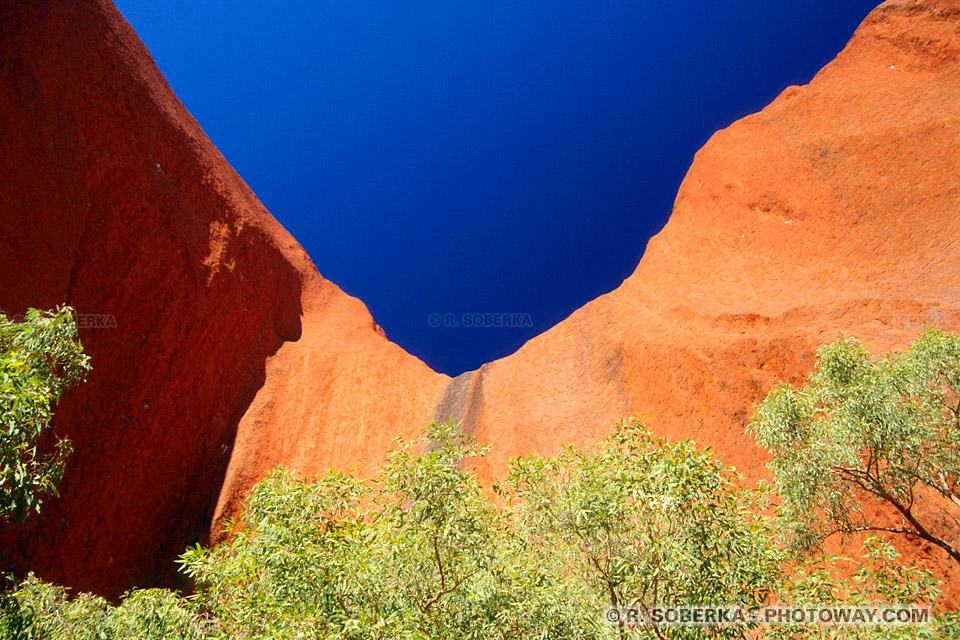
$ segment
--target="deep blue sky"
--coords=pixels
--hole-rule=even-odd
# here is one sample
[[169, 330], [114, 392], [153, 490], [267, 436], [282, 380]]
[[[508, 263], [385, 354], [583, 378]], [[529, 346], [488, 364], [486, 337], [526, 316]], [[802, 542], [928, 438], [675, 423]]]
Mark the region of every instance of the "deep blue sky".
[[[508, 354], [591, 299], [616, 287], [633, 271], [650, 237], [662, 228], [693, 155], [716, 130], [766, 105], [787, 85], [805, 83], [840, 50], [877, 0], [599, 0], [447, 0], [290, 0], [286, 1], [116, 0], [182, 101], [267, 207], [307, 250], [322, 274], [365, 302], [388, 337], [438, 370], [454, 375]], [[431, 327], [430, 313], [528, 313], [533, 327], [500, 328]]]

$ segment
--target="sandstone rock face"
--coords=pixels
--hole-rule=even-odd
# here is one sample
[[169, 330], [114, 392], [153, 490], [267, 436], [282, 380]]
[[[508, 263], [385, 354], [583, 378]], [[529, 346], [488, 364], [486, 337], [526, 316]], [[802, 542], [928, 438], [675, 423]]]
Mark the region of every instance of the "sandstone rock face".
[[[138, 38], [108, 0], [0, 2], [0, 284], [0, 308], [12, 316], [28, 307], [47, 308], [66, 302], [106, 327], [80, 330], [94, 368], [87, 383], [68, 394], [57, 411], [58, 432], [72, 438], [76, 451], [61, 488], [62, 499], [48, 501], [48, 512], [0, 540], [2, 553], [47, 579], [80, 589], [115, 595], [132, 586], [167, 581], [175, 572], [173, 560], [189, 541], [205, 537], [231, 461], [231, 479], [254, 477], [276, 462], [312, 461], [305, 453], [319, 447], [330, 462], [377, 461], [391, 440], [379, 432], [402, 433], [428, 420], [446, 379], [387, 341], [362, 304], [322, 278], [301, 248], [261, 205], [174, 96]], [[290, 428], [259, 432], [265, 421]], [[310, 384], [300, 383], [300, 367], [311, 373]], [[305, 450], [288, 459], [283, 452], [299, 446]]]
[[452, 380], [438, 413], [464, 419], [463, 428], [494, 447], [481, 468], [487, 478], [503, 472], [508, 456], [552, 449], [564, 441], [585, 442], [604, 436], [617, 419], [640, 413], [659, 434], [713, 447], [750, 479], [765, 476], [765, 457], [745, 430], [754, 407], [779, 379], [798, 384], [815, 364], [815, 349], [844, 333], [864, 340], [875, 352], [905, 347], [927, 323], [960, 329], [960, 1], [887, 2], [869, 15], [842, 53], [806, 86], [787, 88], [770, 106], [716, 134], [697, 155], [678, 193], [673, 214], [663, 231], [651, 240], [636, 271], [617, 290], [590, 303], [512, 355]]
[[770, 107], [717, 133], [698, 155], [681, 187], [670, 223], [649, 244], [638, 269], [617, 290], [590, 303], [513, 355], [449, 381], [387, 341], [362, 304], [320, 277], [303, 251], [264, 209], [177, 101], [138, 40], [107, 0], [0, 3], [0, 308], [9, 313], [66, 302], [84, 313], [114, 314], [117, 328], [82, 331], [95, 371], [60, 406], [56, 424], [78, 447], [59, 500], [23, 531], [2, 540], [4, 552], [48, 579], [109, 594], [169, 578], [173, 556], [236, 511], [243, 493], [277, 463], [309, 474], [359, 464], [361, 473], [373, 473], [396, 435], [412, 436], [432, 417], [462, 419], [463, 429], [494, 448], [478, 469], [488, 481], [504, 471], [508, 457], [604, 437], [616, 420], [640, 413], [658, 433], [711, 446], [752, 480], [765, 476], [764, 456], [744, 430], [755, 405], [778, 380], [800, 382], [814, 365], [814, 350], [843, 332], [862, 338], [876, 351], [903, 347], [928, 323], [960, 330], [960, 0], [886, 2], [869, 16], [844, 51], [807, 86], [788, 88]]
[[506, 456], [548, 449], [564, 441], [587, 441], [608, 432], [614, 420], [640, 412], [660, 433], [716, 447], [733, 464], [752, 477], [763, 473], [763, 458], [744, 431], [753, 407], [778, 379], [799, 383], [814, 365], [814, 349], [844, 333], [861, 338], [877, 351], [903, 347], [928, 323], [960, 328], [960, 1], [887, 2], [869, 15], [843, 52], [805, 87], [788, 87], [769, 107], [717, 133], [697, 155], [678, 193], [673, 214], [663, 231], [651, 240], [636, 271], [618, 289], [590, 303], [512, 355], [450, 381], [440, 413], [464, 418], [464, 429], [497, 446], [486, 464], [491, 471], [503, 469]]

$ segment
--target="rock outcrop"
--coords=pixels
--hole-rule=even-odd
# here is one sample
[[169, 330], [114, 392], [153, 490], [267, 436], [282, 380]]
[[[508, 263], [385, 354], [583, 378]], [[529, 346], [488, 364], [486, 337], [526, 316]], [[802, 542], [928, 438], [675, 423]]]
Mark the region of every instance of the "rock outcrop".
[[[463, 419], [463, 429], [495, 447], [482, 462], [485, 477], [495, 476], [506, 467], [507, 457], [603, 437], [617, 419], [640, 413], [652, 429], [672, 439], [687, 438], [714, 448], [749, 479], [765, 476], [765, 456], [745, 430], [754, 407], [778, 380], [800, 383], [815, 364], [815, 349], [844, 333], [864, 340], [875, 353], [904, 348], [928, 323], [960, 330], [960, 1], [886, 2], [868, 16], [845, 49], [806, 86], [787, 88], [769, 107], [715, 134], [695, 159], [680, 188], [670, 222], [649, 243], [637, 270], [615, 291], [593, 301], [510, 356], [450, 381], [440, 413]], [[949, 564], [934, 551], [945, 572]], [[926, 554], [925, 546], [907, 552]]]
[[372, 473], [396, 435], [412, 436], [431, 417], [462, 420], [463, 429], [494, 448], [478, 469], [486, 480], [501, 474], [511, 456], [603, 437], [618, 419], [640, 413], [657, 433], [712, 446], [751, 480], [764, 476], [765, 457], [745, 430], [754, 406], [779, 379], [799, 383], [814, 365], [816, 348], [843, 333], [857, 336], [877, 351], [903, 347], [927, 324], [960, 327], [960, 0], [888, 1], [870, 14], [843, 52], [805, 87], [789, 87], [772, 105], [716, 134], [694, 159], [666, 228], [651, 241], [635, 273], [613, 292], [592, 302], [512, 355], [450, 381], [386, 340], [362, 304], [323, 279], [295, 241], [273, 220], [179, 104], [132, 31], [107, 0], [54, 1], [42, 5], [3, 3], [0, 20], [0, 308], [9, 313], [66, 302], [84, 313], [113, 314], [117, 328], [81, 332], [95, 368], [87, 384], [71, 393], [59, 410], [56, 422], [78, 447], [59, 500], [25, 530], [3, 540], [5, 553], [51, 580], [108, 594], [163, 579], [183, 546], [234, 513], [244, 492], [277, 463], [309, 474], [357, 464]]
[[251, 480], [292, 449], [303, 448], [290, 462], [299, 463], [314, 448], [324, 451], [324, 462], [379, 461], [395, 432], [409, 434], [428, 419], [447, 379], [386, 340], [363, 305], [321, 277], [306, 254], [264, 208], [180, 104], [132, 29], [108, 0], [0, 3], [0, 306], [9, 315], [66, 303], [82, 314], [81, 338], [94, 366], [87, 382], [64, 397], [56, 416], [59, 433], [70, 437], [76, 448], [58, 499], [47, 501], [46, 513], [0, 539], [0, 550], [22, 569], [32, 569], [45, 579], [114, 596], [132, 586], [168, 582], [176, 572], [173, 561], [187, 543], [205, 537], [231, 461], [230, 488], [238, 478]]
[[845, 333], [862, 339], [877, 352], [903, 347], [928, 324], [960, 328], [960, 1], [887, 2], [869, 15], [842, 53], [806, 86], [787, 88], [769, 107], [715, 134], [697, 155], [679, 190], [672, 216], [662, 232], [651, 239], [635, 272], [616, 290], [591, 302], [510, 356], [450, 381], [441, 413], [464, 418], [464, 429], [497, 446], [486, 462], [490, 469], [502, 470], [507, 456], [548, 448], [565, 441], [587, 441], [607, 432], [614, 420], [639, 412], [659, 433], [712, 446], [750, 477], [763, 474], [763, 457], [744, 430], [754, 407], [777, 380], [800, 382], [815, 364], [815, 349]]

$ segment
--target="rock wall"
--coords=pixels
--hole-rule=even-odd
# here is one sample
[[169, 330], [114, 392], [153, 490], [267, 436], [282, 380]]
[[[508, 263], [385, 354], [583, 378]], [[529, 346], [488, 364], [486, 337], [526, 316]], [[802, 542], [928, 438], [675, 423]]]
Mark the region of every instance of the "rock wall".
[[[879, 351], [905, 346], [927, 324], [960, 327], [960, 0], [889, 1], [870, 14], [844, 51], [805, 87], [788, 87], [772, 105], [716, 134], [694, 159], [665, 230], [651, 240], [636, 272], [616, 290], [588, 304], [510, 356], [450, 381], [388, 341], [362, 304], [322, 278], [299, 246], [264, 209], [175, 98], [137, 37], [107, 0], [53, 0], [43, 3], [0, 2], [0, 294], [0, 308], [9, 313], [66, 302], [82, 313], [110, 315], [117, 326], [80, 332], [95, 367], [88, 383], [68, 394], [55, 422], [77, 445], [59, 500], [50, 502], [48, 513], [0, 540], [3, 552], [49, 580], [113, 595], [130, 586], [170, 582], [174, 558], [187, 542], [216, 533], [250, 486], [279, 463], [309, 474], [340, 465], [373, 474], [396, 435], [412, 436], [432, 417], [462, 419], [463, 429], [494, 448], [478, 469], [488, 481], [504, 471], [508, 457], [603, 437], [617, 420], [640, 413], [659, 434], [712, 446], [751, 480], [765, 476], [764, 455], [744, 431], [754, 407], [777, 381], [801, 382], [814, 364], [815, 349], [847, 332]], [[906, 550], [916, 558], [930, 551], [916, 545]]]
[[[54, 423], [76, 446], [58, 500], [49, 500], [44, 514], [0, 538], [0, 550], [23, 570], [30, 568], [48, 580], [115, 596], [131, 586], [167, 583], [176, 575], [173, 561], [188, 542], [205, 539], [230, 462], [246, 470], [229, 476], [263, 473], [270, 458], [283, 449], [323, 447], [331, 461], [377, 460], [390, 441], [370, 434], [409, 432], [427, 420], [446, 379], [386, 340], [363, 305], [322, 278], [298, 244], [267, 212], [178, 101], [132, 29], [108, 0], [24, 2], [0, 1], [0, 307], [7, 315], [68, 303], [98, 327], [79, 331], [94, 366], [87, 383], [66, 395]], [[257, 426], [260, 413], [278, 422], [299, 420], [296, 433], [257, 434], [253, 451], [248, 426]], [[301, 365], [317, 376], [318, 388], [300, 389], [297, 374], [275, 383], [277, 369]], [[303, 409], [297, 414], [266, 400], [279, 384], [294, 392], [278, 401]], [[308, 344], [308, 361], [291, 362], [289, 346]]]
[[[868, 16], [843, 52], [806, 86], [787, 88], [769, 107], [715, 134], [697, 155], [679, 190], [672, 216], [662, 232], [651, 240], [636, 271], [616, 290], [591, 302], [514, 354], [452, 380], [437, 413], [464, 419], [463, 428], [494, 447], [480, 468], [488, 479], [503, 472], [509, 456], [553, 449], [563, 442], [587, 442], [608, 434], [614, 421], [639, 413], [656, 432], [673, 439], [687, 438], [714, 449], [752, 481], [766, 476], [765, 455], [745, 431], [754, 408], [779, 379], [799, 384], [815, 364], [815, 349], [844, 333], [864, 340], [875, 353], [904, 348], [928, 324], [960, 330], [960, 2], [953, 0], [886, 2]], [[957, 573], [941, 552], [908, 542], [904, 550], [913, 557], [931, 555], [941, 571]]]

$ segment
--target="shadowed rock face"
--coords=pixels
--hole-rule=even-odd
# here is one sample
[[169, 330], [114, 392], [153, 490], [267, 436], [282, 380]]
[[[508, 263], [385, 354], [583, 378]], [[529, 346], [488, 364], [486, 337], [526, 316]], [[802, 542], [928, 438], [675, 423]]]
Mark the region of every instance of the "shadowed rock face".
[[302, 250], [266, 211], [179, 104], [133, 32], [107, 0], [0, 3], [0, 307], [8, 313], [67, 302], [83, 313], [113, 314], [117, 328], [80, 331], [95, 366], [88, 383], [68, 394], [55, 421], [77, 446], [59, 501], [50, 501], [49, 512], [0, 542], [6, 554], [50, 580], [107, 594], [170, 579], [174, 555], [235, 512], [244, 492], [277, 463], [311, 474], [359, 463], [361, 473], [373, 473], [396, 435], [413, 436], [430, 418], [462, 420], [464, 430], [494, 447], [478, 468], [487, 481], [503, 472], [508, 457], [603, 437], [618, 419], [640, 413], [658, 433], [714, 447], [751, 480], [764, 476], [764, 457], [744, 430], [755, 405], [778, 379], [799, 383], [814, 365], [814, 350], [843, 332], [864, 339], [874, 351], [903, 347], [928, 323], [960, 329], [960, 0], [886, 3], [869, 16], [845, 50], [806, 87], [790, 87], [768, 108], [717, 133], [695, 158], [665, 230], [651, 240], [637, 271], [615, 291], [590, 303], [513, 355], [449, 380], [387, 341], [363, 305], [322, 278]]
[[[76, 449], [58, 499], [47, 501], [47, 512], [0, 540], [2, 553], [49, 580], [114, 596], [130, 586], [170, 581], [183, 545], [206, 535], [218, 498], [283, 461], [310, 468], [312, 448], [323, 450], [325, 462], [379, 461], [392, 436], [427, 421], [446, 379], [386, 340], [363, 305], [323, 279], [300, 247], [266, 211], [177, 100], [131, 28], [107, 0], [0, 2], [0, 295], [0, 309], [13, 316], [28, 307], [49, 308], [65, 302], [110, 328], [81, 329], [81, 338], [94, 366], [87, 383], [67, 395], [57, 411], [58, 433], [71, 437]], [[304, 449], [288, 460], [286, 451]]]

